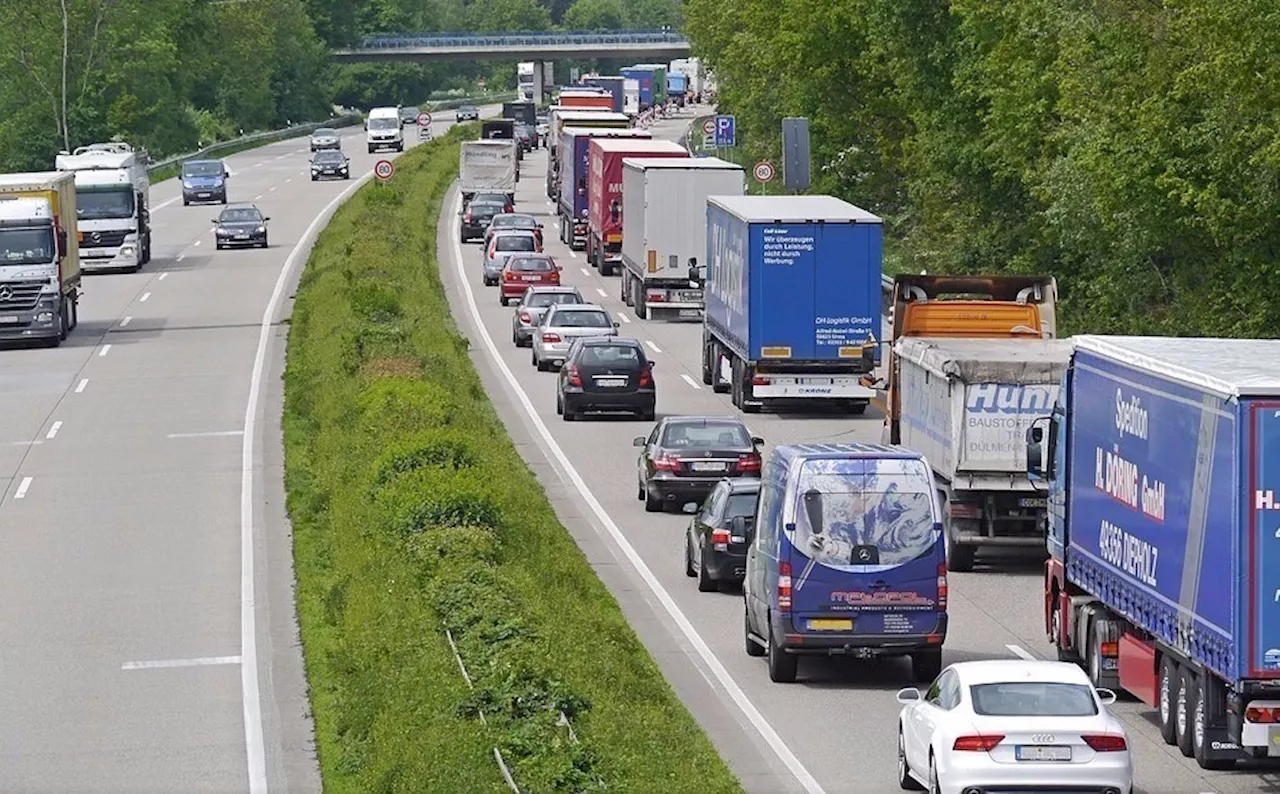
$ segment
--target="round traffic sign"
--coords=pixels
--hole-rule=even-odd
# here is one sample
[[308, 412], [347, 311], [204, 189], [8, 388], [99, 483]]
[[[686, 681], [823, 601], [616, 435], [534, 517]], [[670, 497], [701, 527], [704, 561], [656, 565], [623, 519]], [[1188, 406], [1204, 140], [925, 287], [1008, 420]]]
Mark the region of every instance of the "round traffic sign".
[[417, 118], [417, 122], [421, 127], [426, 127], [431, 125], [431, 115], [427, 112], [422, 112]]
[[702, 124], [702, 129], [705, 135], [714, 135], [715, 131], [715, 121], [714, 117], [708, 117]]
[[376, 177], [384, 181], [390, 179], [394, 173], [395, 169], [394, 163], [389, 160], [380, 160], [375, 165], [374, 172]]
[[771, 162], [765, 160], [757, 163], [753, 168], [753, 175], [758, 182], [767, 182], [772, 180], [775, 175], [775, 168]]

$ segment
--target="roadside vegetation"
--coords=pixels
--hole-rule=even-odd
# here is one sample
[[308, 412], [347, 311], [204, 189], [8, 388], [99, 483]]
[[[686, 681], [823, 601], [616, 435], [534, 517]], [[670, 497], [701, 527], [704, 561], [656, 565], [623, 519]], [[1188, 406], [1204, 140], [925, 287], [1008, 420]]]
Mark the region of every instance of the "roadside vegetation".
[[[299, 287], [289, 338], [285, 385], [286, 478], [293, 529], [302, 634], [326, 792], [494, 792], [505, 788], [492, 752], [498, 747], [523, 792], [738, 792], [739, 785], [678, 699], [555, 514], [541, 488], [506, 436], [468, 356], [468, 344], [450, 317], [436, 261], [436, 227], [442, 200], [457, 171], [459, 141], [477, 134], [475, 125], [465, 125], [400, 157], [392, 183], [362, 187], [336, 214], [317, 242]], [[452, 652], [451, 638], [475, 686], [469, 687]]]

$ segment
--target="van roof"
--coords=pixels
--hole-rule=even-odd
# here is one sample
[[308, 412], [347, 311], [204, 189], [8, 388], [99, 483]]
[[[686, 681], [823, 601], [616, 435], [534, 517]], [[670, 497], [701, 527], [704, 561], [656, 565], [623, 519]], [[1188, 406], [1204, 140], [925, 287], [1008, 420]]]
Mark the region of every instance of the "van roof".
[[787, 461], [798, 460], [816, 460], [845, 458], [918, 460], [923, 459], [923, 455], [917, 451], [898, 446], [856, 442], [843, 443], [805, 443], [781, 445], [774, 448], [774, 453]]

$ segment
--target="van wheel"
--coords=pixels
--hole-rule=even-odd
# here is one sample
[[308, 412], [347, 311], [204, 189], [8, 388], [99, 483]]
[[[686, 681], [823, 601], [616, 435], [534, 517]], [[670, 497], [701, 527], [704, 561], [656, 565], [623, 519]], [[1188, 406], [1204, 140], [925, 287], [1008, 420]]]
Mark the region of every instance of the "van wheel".
[[1192, 674], [1187, 669], [1181, 669], [1178, 679], [1174, 705], [1175, 729], [1176, 746], [1185, 757], [1193, 757], [1192, 734], [1192, 727], [1191, 723], [1194, 709], [1194, 688], [1195, 684]]
[[798, 663], [798, 656], [791, 654], [787, 654], [775, 640], [771, 624], [768, 633], [768, 666], [770, 678], [775, 683], [793, 683], [796, 679]]
[[744, 632], [745, 650], [748, 656], [755, 657], [760, 657], [764, 655], [766, 651], [751, 637], [752, 629], [749, 616], [749, 611], [746, 607], [744, 598]]
[[920, 683], [929, 683], [933, 681], [940, 675], [942, 668], [942, 653], [940, 648], [911, 654], [911, 659], [914, 679]]

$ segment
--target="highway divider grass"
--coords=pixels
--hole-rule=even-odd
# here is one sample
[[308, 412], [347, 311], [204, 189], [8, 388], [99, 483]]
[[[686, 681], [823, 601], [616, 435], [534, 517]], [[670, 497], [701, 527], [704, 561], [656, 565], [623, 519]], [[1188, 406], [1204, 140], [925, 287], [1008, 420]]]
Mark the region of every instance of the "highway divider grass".
[[[449, 312], [436, 261], [436, 228], [442, 201], [457, 172], [459, 141], [476, 135], [476, 125], [465, 125], [402, 156], [390, 185], [365, 185], [338, 211], [317, 242], [299, 287], [289, 338], [285, 385], [286, 481], [294, 535], [299, 611], [323, 779], [326, 792], [481, 793], [505, 788], [491, 750], [499, 747], [523, 792], [738, 792], [740, 786], [668, 684], [551, 508], [545, 494], [504, 433]], [[475, 686], [463, 680], [450, 643], [451, 636]]]

